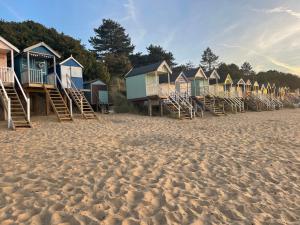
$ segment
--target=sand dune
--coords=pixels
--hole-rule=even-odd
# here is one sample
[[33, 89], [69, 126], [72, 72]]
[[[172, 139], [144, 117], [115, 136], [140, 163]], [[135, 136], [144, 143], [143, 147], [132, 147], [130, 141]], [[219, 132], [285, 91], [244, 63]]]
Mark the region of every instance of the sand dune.
[[146, 224], [300, 224], [300, 110], [283, 110], [281, 111], [239, 114], [220, 118], [206, 117], [202, 119], [179, 121], [173, 119], [130, 115], [100, 115], [100, 121], [85, 121], [77, 118], [74, 123], [57, 123], [54, 117], [49, 120], [39, 116], [33, 119], [33, 129], [20, 130], [16, 132], [6, 130], [4, 121], [0, 123], [0, 224], [122, 224], [127, 225]]

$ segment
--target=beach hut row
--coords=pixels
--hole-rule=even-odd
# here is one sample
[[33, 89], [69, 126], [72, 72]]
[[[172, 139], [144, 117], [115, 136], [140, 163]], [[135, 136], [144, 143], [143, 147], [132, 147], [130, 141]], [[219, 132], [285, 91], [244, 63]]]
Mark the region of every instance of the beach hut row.
[[282, 98], [289, 92], [286, 87], [278, 87], [269, 83], [260, 85], [257, 81], [246, 80], [242, 79], [236, 80], [232, 80], [230, 73], [225, 76], [220, 75], [216, 69], [209, 71], [204, 71], [201, 67], [184, 70], [172, 70], [166, 61], [156, 63], [131, 69], [125, 76], [127, 96], [128, 100], [136, 104], [141, 104], [148, 107], [150, 117], [153, 113], [153, 107], [157, 106], [162, 116], [165, 110], [179, 118], [187, 118], [191, 119], [197, 116], [203, 116], [204, 111], [208, 111], [217, 116], [222, 116], [230, 112], [236, 113], [251, 110], [259, 111], [264, 110], [273, 110], [283, 108]]
[[28, 47], [21, 51], [5, 39], [0, 36], [0, 118], [8, 120], [8, 127], [14, 129], [21, 127], [31, 127], [31, 115], [48, 115], [52, 112], [55, 113], [59, 121], [73, 121], [73, 111], [77, 111], [84, 119], [95, 119], [96, 117], [94, 110], [96, 106], [108, 104], [107, 86], [101, 80], [97, 80], [86, 82], [83, 81], [83, 67], [72, 55], [68, 58], [59, 62], [61, 58], [60, 54], [43, 42]]

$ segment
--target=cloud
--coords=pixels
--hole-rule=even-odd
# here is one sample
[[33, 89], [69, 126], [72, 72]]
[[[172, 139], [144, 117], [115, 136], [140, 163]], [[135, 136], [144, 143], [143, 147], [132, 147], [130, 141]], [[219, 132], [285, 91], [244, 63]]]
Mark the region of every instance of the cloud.
[[290, 65], [277, 59], [266, 54], [264, 54], [256, 50], [243, 47], [239, 45], [222, 43], [222, 44], [219, 45], [228, 48], [237, 48], [247, 52], [248, 53], [246, 54], [259, 56], [265, 59], [274, 65], [285, 69], [292, 73], [299, 75], [300, 75], [300, 67]]
[[277, 31], [265, 31], [258, 37], [258, 41], [257, 45], [262, 49], [265, 49], [273, 46], [295, 35], [300, 32], [300, 24], [298, 23], [287, 26], [283, 27], [282, 27]]
[[271, 9], [257, 9], [253, 8], [252, 11], [259, 12], [267, 14], [282, 13], [288, 14], [289, 15], [298, 19], [300, 19], [300, 12], [297, 12], [282, 6], [278, 6], [280, 7], [276, 7]]
[[127, 15], [124, 19], [123, 17], [123, 20], [127, 20], [129, 19], [135, 22], [137, 22], [136, 9], [134, 2], [134, 0], [126, 0], [128, 1], [124, 4], [124, 9], [125, 7]]
[[22, 21], [24, 20], [24, 18], [20, 16], [20, 14], [13, 8], [9, 5], [3, 1], [0, 0], [0, 4], [5, 8], [6, 8], [6, 10], [12, 14], [17, 20]]

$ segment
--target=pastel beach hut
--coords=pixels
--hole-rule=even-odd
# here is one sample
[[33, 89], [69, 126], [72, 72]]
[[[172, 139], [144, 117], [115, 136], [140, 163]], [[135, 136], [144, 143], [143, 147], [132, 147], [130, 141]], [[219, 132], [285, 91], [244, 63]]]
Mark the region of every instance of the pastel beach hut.
[[259, 85], [259, 84], [256, 80], [253, 84], [252, 93], [254, 94], [258, 94], [260, 90]]
[[180, 105], [178, 93], [174, 91], [176, 85], [175, 84], [176, 77], [173, 76], [174, 81], [172, 86], [171, 81], [171, 77], [172, 71], [170, 67], [166, 61], [162, 61], [144, 66], [132, 68], [128, 73], [124, 75], [126, 86], [126, 93], [127, 99], [135, 104], [146, 105], [148, 106], [148, 112], [151, 117], [152, 113], [153, 106], [159, 106], [160, 110], [160, 114], [163, 115], [163, 109], [165, 108], [174, 115], [179, 118], [182, 118], [183, 114], [187, 118], [193, 118], [193, 108], [191, 104], [187, 102], [183, 105], [184, 104]]
[[186, 76], [189, 81], [190, 95], [193, 97], [203, 97], [208, 93], [209, 89], [209, 82], [207, 77], [205, 73], [201, 67], [197, 67], [199, 68], [194, 68], [184, 71], [184, 72]]
[[150, 99], [166, 98], [170, 93], [170, 75], [172, 74], [172, 70], [166, 61], [156, 63], [131, 69], [125, 76], [126, 86], [126, 91], [128, 100], [135, 101], [146, 101]]
[[173, 71], [171, 75], [170, 76], [170, 86], [171, 90], [169, 91], [175, 91], [180, 94], [183, 95], [190, 96], [190, 84], [188, 79], [185, 74], [185, 72], [181, 70], [176, 70], [178, 71]]
[[30, 100], [26, 95], [20, 82], [16, 74], [14, 69], [15, 63], [15, 53], [19, 53], [18, 49], [4, 38], [0, 36], [0, 118], [6, 120], [8, 124], [8, 128], [15, 129], [22, 127], [31, 127], [30, 118]]
[[15, 70], [20, 81], [31, 102], [31, 111], [33, 114], [44, 115], [49, 115], [52, 109], [60, 122], [65, 121], [72, 121], [72, 103], [71, 99], [64, 88], [56, 70], [56, 62], [61, 56], [54, 50], [44, 42], [39, 43], [25, 48], [21, 53], [16, 56]]
[[241, 98], [243, 98], [245, 96], [246, 90], [246, 83], [242, 78], [240, 79], [236, 82], [236, 88], [237, 96]]
[[103, 112], [108, 112], [109, 101], [108, 86], [103, 81], [99, 79], [94, 79], [96, 80], [87, 81], [83, 83], [83, 91], [86, 97], [90, 104], [96, 111], [100, 110]]
[[65, 88], [70, 88], [83, 89], [83, 68], [84, 68], [71, 54], [71, 56], [58, 64], [57, 69], [58, 73], [60, 76], [60, 78], [62, 82], [62, 86]]
[[251, 93], [252, 89], [252, 83], [250, 79], [249, 78], [246, 82], [246, 94], [249, 95]]
[[70, 57], [64, 60], [57, 65], [57, 70], [60, 77], [62, 83], [62, 87], [65, 88], [72, 99], [83, 118], [88, 119], [95, 119], [96, 117], [93, 107], [92, 107], [82, 91], [83, 87], [83, 66], [71, 55]]
[[219, 74], [215, 68], [214, 70], [205, 72], [206, 76], [208, 80], [209, 86], [209, 93], [213, 94], [214, 95], [218, 96], [220, 91], [223, 92], [223, 87], [222, 83], [220, 87], [219, 82], [221, 78]]

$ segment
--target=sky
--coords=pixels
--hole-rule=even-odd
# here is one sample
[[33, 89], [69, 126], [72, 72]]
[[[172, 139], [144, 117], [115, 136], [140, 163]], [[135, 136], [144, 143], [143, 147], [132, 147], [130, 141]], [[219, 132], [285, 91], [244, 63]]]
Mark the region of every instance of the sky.
[[181, 64], [191, 62], [195, 65], [199, 65], [203, 51], [206, 47], [210, 47], [219, 57], [219, 62], [232, 63], [240, 65], [245, 61], [250, 62], [256, 72], [272, 69], [296, 74], [300, 76], [300, 0], [84, 0], [47, 0], [43, 1], [35, 0], [0, 0], [0, 18], [9, 21], [17, 21], [32, 20], [41, 23], [47, 27], [52, 27], [81, 41], [87, 48], [91, 48], [88, 41], [90, 37], [94, 35], [93, 29], [99, 26], [104, 18], [108, 18], [118, 21], [126, 30], [136, 47], [134, 52], [146, 52], [146, 47], [151, 44], [160, 45], [167, 50], [173, 53], [177, 63]]

